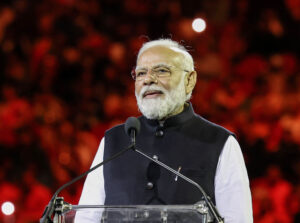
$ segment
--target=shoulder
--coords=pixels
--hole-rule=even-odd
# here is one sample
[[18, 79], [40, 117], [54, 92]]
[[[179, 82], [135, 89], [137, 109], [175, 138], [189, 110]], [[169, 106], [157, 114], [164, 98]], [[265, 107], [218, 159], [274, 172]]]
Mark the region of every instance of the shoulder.
[[227, 129], [222, 126], [212, 122], [206, 119], [199, 115], [196, 115], [196, 117], [202, 124], [203, 125], [207, 128], [211, 129], [215, 131], [220, 131], [228, 134], [229, 135], [234, 135], [234, 133], [233, 133]]
[[225, 142], [230, 135], [234, 136], [234, 133], [221, 126], [206, 119], [199, 115], [195, 114], [194, 118], [190, 121], [188, 125], [190, 129], [194, 132], [191, 134], [195, 134], [199, 137], [206, 141], [211, 141], [220, 140]]
[[123, 131], [121, 130], [125, 131], [124, 128], [125, 124], [123, 123], [115, 126], [114, 126], [111, 128], [105, 131], [105, 135], [110, 134], [114, 134], [112, 133]]

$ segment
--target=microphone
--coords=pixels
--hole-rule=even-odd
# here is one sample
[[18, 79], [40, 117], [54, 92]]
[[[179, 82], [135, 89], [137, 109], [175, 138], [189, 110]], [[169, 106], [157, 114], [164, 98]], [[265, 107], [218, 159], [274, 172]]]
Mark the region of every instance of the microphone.
[[107, 163], [115, 159], [123, 154], [129, 150], [134, 149], [135, 147], [135, 136], [139, 133], [140, 127], [140, 123], [138, 119], [133, 117], [129, 117], [131, 118], [128, 118], [125, 124], [125, 130], [127, 134], [131, 137], [131, 145], [115, 154], [109, 158], [98, 164], [92, 168], [65, 184], [60, 187], [54, 194], [46, 207], [42, 216], [39, 222], [42, 223], [53, 223], [52, 219], [51, 219], [55, 209], [57, 197], [60, 192], [67, 187], [81, 179], [93, 171]]
[[[161, 162], [157, 159], [151, 157], [139, 150], [135, 147], [135, 143], [134, 145], [133, 150], [150, 160], [155, 163], [162, 167], [171, 172], [177, 176], [188, 182], [196, 187], [200, 191], [203, 196], [205, 201], [208, 206], [208, 207], [215, 219], [217, 223], [224, 223], [224, 220], [220, 215], [218, 211], [213, 203], [210, 198], [199, 184], [187, 177], [177, 171], [173, 169], [167, 165]], [[130, 123], [134, 123], [135, 126], [140, 126], [139, 120], [137, 118], [131, 117]], [[126, 124], [125, 126], [125, 131], [129, 132], [127, 131], [131, 128], [126, 128]], [[130, 136], [131, 137], [132, 137], [131, 133]], [[139, 124], [136, 123], [138, 122]], [[132, 129], [134, 128], [133, 126]], [[135, 138], [134, 141], [135, 142]]]
[[140, 131], [140, 121], [135, 117], [129, 117], [126, 121], [124, 126], [126, 134], [131, 138], [131, 142], [134, 146], [135, 144], [135, 139], [136, 135], [138, 135]]

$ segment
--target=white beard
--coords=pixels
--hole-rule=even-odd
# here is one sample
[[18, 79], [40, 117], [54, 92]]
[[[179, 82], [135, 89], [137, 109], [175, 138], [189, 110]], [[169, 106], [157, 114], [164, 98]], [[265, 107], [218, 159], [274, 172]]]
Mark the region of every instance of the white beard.
[[[136, 97], [138, 106], [139, 109], [144, 116], [149, 119], [154, 119], [161, 120], [167, 117], [173, 113], [182, 106], [183, 106], [187, 99], [185, 92], [184, 79], [183, 77], [179, 84], [172, 90], [168, 91], [162, 87], [156, 86], [154, 85], [146, 86], [142, 88], [139, 95], [135, 92]], [[147, 99], [148, 98], [143, 98], [143, 94], [149, 90], [155, 90], [163, 92], [164, 98], [160, 97]]]

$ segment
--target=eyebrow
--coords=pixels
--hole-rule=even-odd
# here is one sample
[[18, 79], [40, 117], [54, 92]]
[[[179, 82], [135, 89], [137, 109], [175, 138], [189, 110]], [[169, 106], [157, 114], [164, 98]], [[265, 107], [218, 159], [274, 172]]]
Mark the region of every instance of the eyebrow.
[[[170, 69], [171, 67], [172, 66], [162, 63], [160, 64], [155, 65], [150, 69], [155, 69], [159, 67], [164, 67]], [[147, 70], [148, 68], [140, 66], [136, 66], [136, 70]]]

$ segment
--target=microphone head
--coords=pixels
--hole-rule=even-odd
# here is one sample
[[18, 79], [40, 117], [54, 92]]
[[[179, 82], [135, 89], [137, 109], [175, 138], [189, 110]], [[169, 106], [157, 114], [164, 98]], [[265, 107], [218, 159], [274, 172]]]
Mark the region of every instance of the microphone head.
[[126, 120], [125, 125], [125, 131], [127, 135], [131, 136], [131, 131], [134, 130], [135, 130], [135, 135], [139, 135], [138, 134], [140, 130], [140, 121], [135, 117], [130, 117]]

